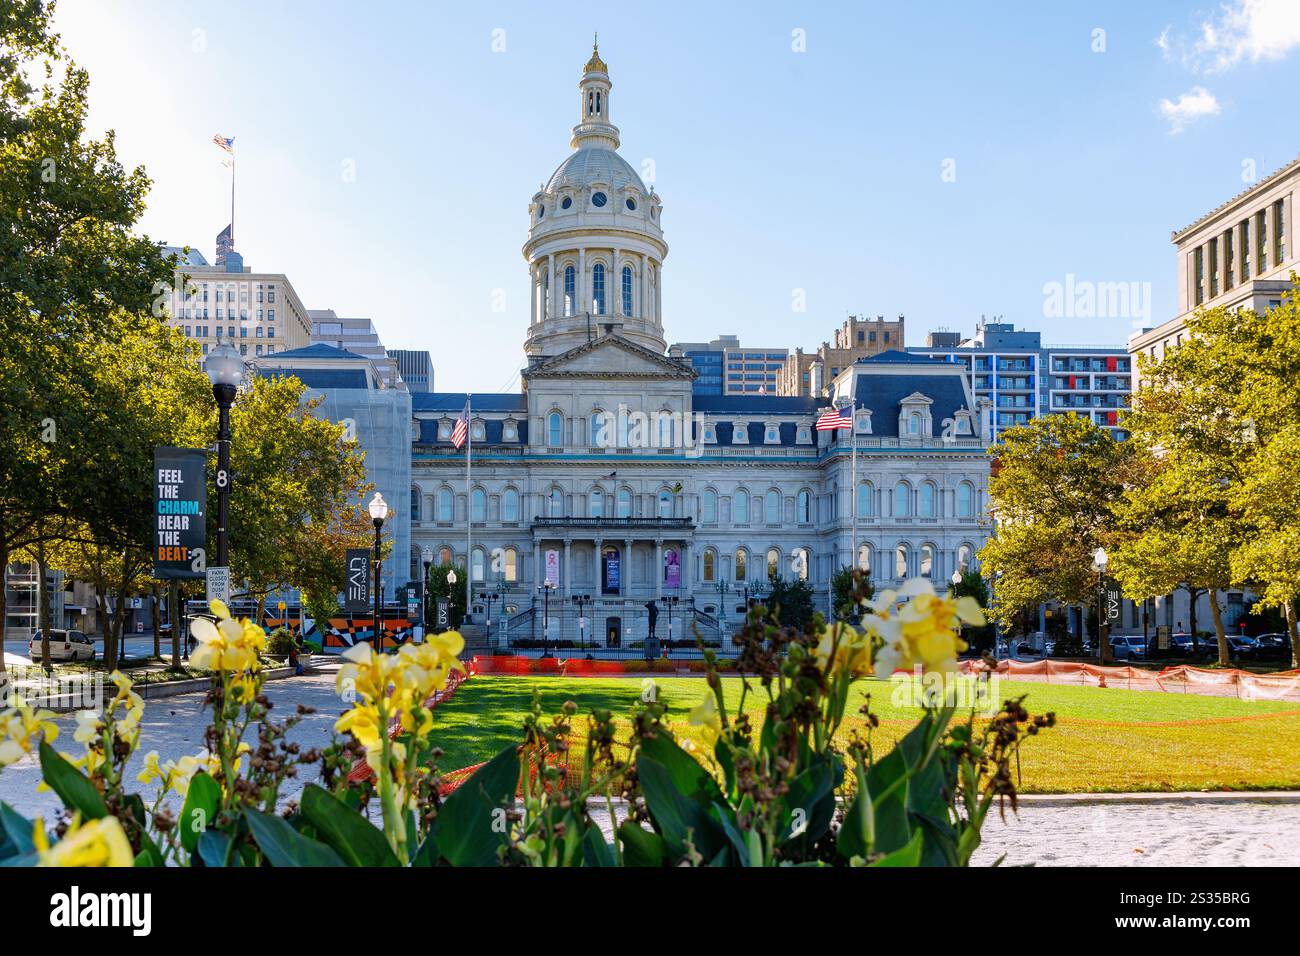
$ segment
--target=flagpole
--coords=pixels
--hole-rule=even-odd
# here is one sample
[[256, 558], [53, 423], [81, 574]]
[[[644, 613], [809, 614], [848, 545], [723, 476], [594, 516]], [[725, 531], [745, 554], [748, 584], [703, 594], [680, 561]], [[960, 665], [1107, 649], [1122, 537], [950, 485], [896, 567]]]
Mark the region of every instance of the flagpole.
[[466, 412], [466, 484], [467, 548], [466, 554], [467, 562], [465, 587], [466, 591], [466, 602], [465, 615], [467, 619], [471, 608], [472, 573], [472, 501], [471, 476], [472, 441], [472, 411], [471, 407], [472, 395], [467, 393]]
[[856, 473], [856, 402], [851, 407], [850, 441], [851, 445], [851, 491], [850, 499], [851, 519], [851, 554], [850, 567], [856, 568], [860, 566], [857, 552], [856, 501], [857, 492]]
[[234, 228], [235, 214], [235, 170], [236, 164], [232, 146], [232, 151], [230, 164], [231, 172], [231, 244], [233, 249], [235, 245], [235, 232]]

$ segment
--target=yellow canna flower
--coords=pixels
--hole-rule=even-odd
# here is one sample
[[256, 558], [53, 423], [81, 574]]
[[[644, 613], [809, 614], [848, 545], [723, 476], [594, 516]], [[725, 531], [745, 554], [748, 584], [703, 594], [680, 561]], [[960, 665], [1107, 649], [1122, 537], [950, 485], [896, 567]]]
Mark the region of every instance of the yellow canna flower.
[[712, 693], [708, 693], [695, 708], [689, 712], [688, 720], [691, 725], [701, 727], [702, 735], [711, 746], [716, 742], [722, 731], [721, 719], [717, 707], [716, 699]]
[[134, 865], [134, 856], [128, 839], [118, 819], [112, 816], [82, 823], [79, 815], [75, 815], [64, 837], [51, 847], [41, 818], [35, 821], [33, 839], [38, 855], [38, 867], [129, 867]]
[[56, 739], [59, 729], [53, 721], [54, 713], [47, 710], [34, 711], [20, 698], [14, 700], [15, 706], [0, 712], [0, 768], [13, 763], [34, 751], [42, 740], [48, 743]]
[[191, 623], [191, 631], [198, 644], [191, 656], [191, 666], [220, 671], [254, 671], [260, 668], [259, 652], [266, 650], [266, 633], [261, 627], [247, 619], [235, 620], [224, 603], [215, 600], [209, 607], [218, 619], [215, 624], [206, 618], [196, 618]]

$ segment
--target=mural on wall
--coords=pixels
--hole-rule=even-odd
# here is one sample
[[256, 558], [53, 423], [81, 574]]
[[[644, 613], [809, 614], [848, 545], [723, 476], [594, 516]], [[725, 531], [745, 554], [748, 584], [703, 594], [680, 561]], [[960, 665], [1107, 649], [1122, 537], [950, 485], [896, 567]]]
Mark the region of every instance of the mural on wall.
[[[353, 617], [330, 618], [325, 628], [317, 627], [316, 639], [320, 642], [325, 653], [341, 653], [358, 643], [374, 641], [374, 617]], [[408, 617], [384, 618], [381, 642], [378, 647], [382, 650], [394, 648], [411, 640], [413, 636], [413, 621]]]

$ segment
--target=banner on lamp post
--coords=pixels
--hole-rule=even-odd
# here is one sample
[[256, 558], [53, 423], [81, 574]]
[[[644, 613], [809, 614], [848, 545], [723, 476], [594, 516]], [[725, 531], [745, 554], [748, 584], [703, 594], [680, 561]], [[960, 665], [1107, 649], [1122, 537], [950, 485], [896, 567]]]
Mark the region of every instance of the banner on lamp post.
[[347, 549], [345, 557], [346, 566], [344, 607], [346, 611], [354, 613], [366, 613], [372, 611], [371, 590], [371, 553], [369, 549]]
[[206, 559], [206, 484], [207, 450], [157, 446], [154, 450], [154, 485], [155, 491], [153, 541], [154, 553], [154, 577], [163, 580], [205, 578], [207, 570]]

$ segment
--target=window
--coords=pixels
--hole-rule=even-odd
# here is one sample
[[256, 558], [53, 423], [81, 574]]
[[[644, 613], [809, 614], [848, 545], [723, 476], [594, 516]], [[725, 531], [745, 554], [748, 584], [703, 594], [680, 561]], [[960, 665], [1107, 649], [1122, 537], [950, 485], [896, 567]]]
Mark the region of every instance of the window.
[[919, 492], [919, 516], [926, 518], [933, 518], [935, 515], [935, 489], [933, 484], [926, 482], [920, 486]]
[[440, 566], [445, 566], [454, 564], [454, 555], [450, 548], [444, 546], [438, 550], [438, 561]]
[[934, 552], [932, 547], [928, 545], [924, 545], [921, 549], [920, 554], [920, 575], [925, 578], [931, 578], [933, 575]]
[[606, 314], [605, 266], [601, 263], [596, 263], [592, 269], [592, 296], [593, 306], [592, 311], [596, 314], [601, 315]]
[[475, 522], [484, 522], [487, 518], [487, 496], [484, 490], [480, 488], [476, 488], [472, 490], [471, 499], [471, 520]]
[[734, 493], [733, 500], [733, 522], [741, 525], [748, 524], [750, 520], [749, 511], [749, 495], [747, 491], [743, 489], [739, 489]]
[[962, 482], [958, 485], [957, 492], [957, 512], [958, 516], [968, 518], [974, 516], [974, 491], [972, 486], [967, 482]]
[[620, 488], [617, 493], [616, 498], [616, 516], [620, 518], [626, 518], [631, 517], [631, 493], [629, 489], [625, 488]]
[[[633, 312], [633, 273], [631, 267], [624, 265], [621, 276], [622, 308], [623, 314], [630, 316]], [[631, 200], [628, 200], [631, 209], [635, 207]]]
[[910, 488], [906, 482], [901, 482], [896, 485], [894, 496], [894, 517], [904, 517], [910, 515]]
[[973, 549], [968, 545], [961, 545], [957, 552], [957, 569], [964, 573], [972, 564], [973, 556]]
[[663, 518], [671, 518], [673, 515], [673, 495], [669, 490], [665, 489], [659, 492], [657, 501], [658, 511], [658, 517]]
[[909, 417], [908, 424], [908, 433], [912, 436], [919, 436], [921, 431], [921, 416], [919, 412], [912, 412]]
[[767, 553], [767, 575], [769, 579], [776, 578], [779, 574], [779, 562], [780, 558], [779, 551], [775, 548], [770, 548]]
[[420, 490], [416, 487], [412, 487], [410, 493], [410, 519], [413, 521], [421, 521], [421, 495]]
[[608, 437], [606, 433], [606, 422], [604, 413], [598, 410], [592, 413], [590, 417], [590, 442], [593, 447], [607, 447]]
[[860, 518], [867, 518], [872, 516], [874, 504], [874, 489], [871, 483], [863, 481], [859, 484], [857, 490], [857, 516]]
[[812, 519], [811, 514], [811, 496], [807, 489], [799, 492], [797, 500], [797, 520], [801, 523], [810, 523]]
[[512, 584], [518, 582], [518, 552], [513, 548], [506, 548], [504, 555], [504, 577], [505, 581]]
[[483, 582], [485, 575], [485, 555], [482, 549], [475, 548], [473, 552], [471, 567], [471, 579], [475, 582]]
[[738, 549], [735, 553], [735, 569], [734, 580], [738, 582], [743, 582], [747, 581], [747, 554], [744, 549]]
[[599, 208], [605, 206], [608, 199], [607, 195], [603, 192], [594, 192], [591, 198], [593, 205]]
[[589, 497], [589, 516], [595, 518], [600, 518], [604, 516], [604, 499], [603, 490], [596, 488], [591, 490]]
[[571, 197], [565, 196], [561, 202], [561, 208], [567, 210], [572, 206], [572, 201]]
[[716, 553], [711, 549], [705, 549], [703, 556], [703, 580], [707, 583], [712, 583], [716, 581]]
[[563, 276], [563, 307], [565, 316], [572, 316], [576, 314], [575, 279], [575, 268], [570, 265], [565, 268]]
[[865, 574], [869, 576], [871, 569], [871, 550], [869, 545], [864, 543], [858, 546], [858, 568]]
[[908, 573], [909, 559], [909, 553], [907, 545], [901, 544], [897, 546], [895, 556], [895, 577], [902, 579], [907, 577]]
[[630, 211], [636, 211], [637, 205], [635, 199], [629, 197], [625, 200], [625, 204], [626, 208]]
[[562, 491], [558, 488], [552, 488], [549, 494], [549, 515], [553, 518], [564, 517], [564, 496]]
[[563, 417], [560, 412], [554, 411], [548, 415], [548, 444], [553, 447], [559, 447], [563, 446]]
[[799, 580], [807, 581], [810, 573], [811, 555], [807, 548], [799, 548], [794, 552], [795, 562], [795, 568]]
[[771, 489], [766, 493], [765, 500], [765, 522], [770, 525], [775, 524], [779, 524], [781, 519], [781, 494], [775, 489]]
[[702, 523], [716, 523], [717, 519], [717, 492], [711, 489], [706, 489], [701, 496], [701, 519]]
[[510, 522], [515, 522], [519, 520], [519, 494], [517, 490], [512, 488], [507, 488], [504, 493], [502, 499], [502, 512], [501, 517], [503, 521]]
[[657, 417], [658, 443], [657, 447], [666, 449], [674, 447], [673, 434], [673, 423], [672, 414], [668, 412], [660, 412]]

